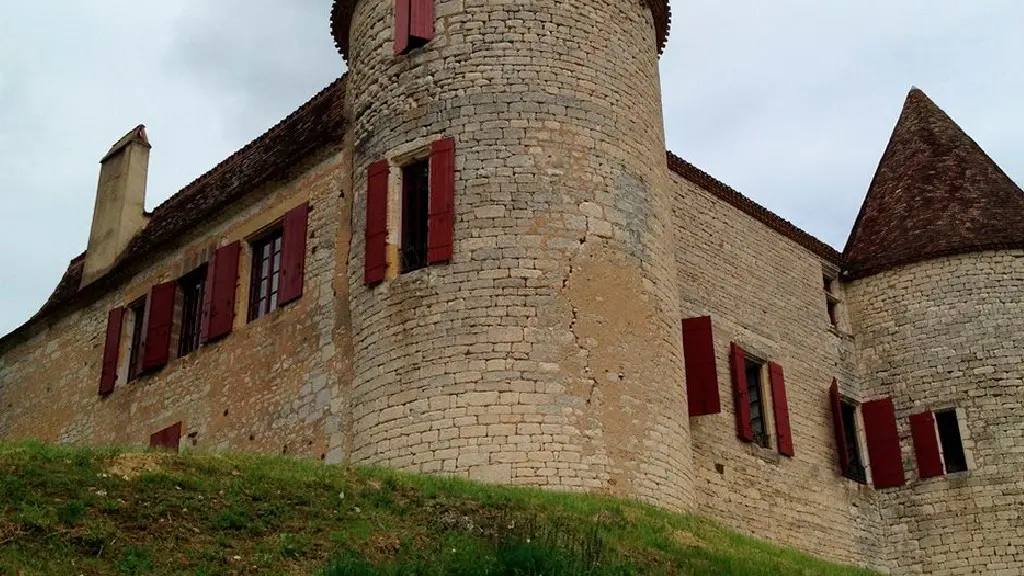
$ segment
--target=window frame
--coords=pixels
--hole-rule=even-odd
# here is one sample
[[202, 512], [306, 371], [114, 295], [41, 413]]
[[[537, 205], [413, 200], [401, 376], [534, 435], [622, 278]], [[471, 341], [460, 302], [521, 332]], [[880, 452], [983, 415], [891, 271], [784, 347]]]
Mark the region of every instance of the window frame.
[[140, 365], [141, 361], [143, 330], [145, 311], [148, 295], [143, 295], [132, 302], [126, 307], [132, 322], [132, 329], [128, 335], [128, 364], [126, 372], [126, 383], [132, 382], [138, 379], [141, 374]]
[[[278, 304], [281, 281], [281, 272], [283, 261], [284, 231], [282, 222], [278, 221], [249, 240], [250, 258], [249, 298], [247, 305], [246, 322], [250, 323], [271, 314], [279, 308]], [[262, 282], [266, 279], [268, 291], [265, 296], [261, 295]], [[264, 262], [269, 266], [265, 277], [262, 271]], [[271, 251], [264, 257], [263, 254], [266, 247]], [[273, 268], [276, 256], [276, 270]], [[260, 310], [265, 301], [265, 309]]]
[[[429, 218], [431, 195], [430, 183], [431, 161], [429, 154], [426, 156], [413, 158], [398, 167], [400, 174], [400, 188], [401, 220], [399, 273], [404, 274], [429, 267], [428, 250]], [[407, 254], [413, 252], [416, 259], [410, 259]]]
[[[964, 473], [969, 471], [970, 467], [964, 442], [964, 437], [960, 425], [960, 416], [956, 408], [947, 408], [933, 411], [936, 433], [938, 437], [943, 468], [946, 475]], [[951, 469], [950, 462], [950, 455], [957, 456], [956, 467]], [[952, 422], [947, 418], [952, 415]]]
[[825, 274], [823, 277], [823, 290], [825, 295], [826, 305], [826, 309], [829, 319], [831, 327], [837, 330], [839, 329], [839, 305], [841, 301], [834, 290], [837, 279]]
[[[764, 449], [772, 449], [772, 432], [769, 420], [768, 406], [765, 400], [766, 392], [766, 376], [767, 362], [744, 351], [744, 369], [747, 387], [748, 401], [751, 417], [751, 427], [754, 437], [753, 444]], [[755, 407], [758, 411], [761, 430], [759, 431], [755, 420], [754, 413]], [[756, 383], [752, 382], [751, 374], [756, 376]], [[756, 390], [756, 398], [752, 391]]]
[[[843, 476], [860, 484], [867, 485], [868, 481], [867, 471], [868, 467], [861, 453], [860, 429], [859, 418], [860, 404], [852, 399], [840, 395], [840, 407], [847, 449], [848, 466], [843, 472]], [[849, 422], [847, 418], [847, 409], [849, 409]]]
[[201, 348], [202, 311], [207, 289], [207, 280], [209, 267], [209, 263], [203, 263], [195, 269], [179, 278], [178, 285], [181, 295], [181, 306], [178, 318], [179, 327], [178, 334], [178, 342], [176, 348], [177, 358], [183, 357]]

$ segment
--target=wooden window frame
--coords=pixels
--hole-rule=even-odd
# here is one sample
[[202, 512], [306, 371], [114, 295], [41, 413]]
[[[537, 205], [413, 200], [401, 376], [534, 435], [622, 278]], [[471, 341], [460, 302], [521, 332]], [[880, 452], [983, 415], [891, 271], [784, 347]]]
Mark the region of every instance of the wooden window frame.
[[967, 472], [970, 468], [963, 440], [963, 436], [960, 424], [960, 419], [957, 409], [953, 408], [934, 410], [935, 427], [942, 453], [943, 468], [947, 475]]
[[128, 337], [128, 364], [126, 374], [126, 382], [131, 382], [136, 380], [141, 374], [141, 359], [145, 309], [147, 300], [147, 296], [144, 295], [129, 304], [126, 308], [132, 321], [132, 330]]
[[179, 332], [177, 348], [177, 357], [183, 357], [199, 349], [201, 342], [202, 314], [203, 305], [207, 288], [208, 264], [204, 263], [194, 270], [183, 276], [178, 281], [181, 294], [181, 310], [179, 318]]
[[849, 464], [843, 472], [843, 476], [860, 484], [868, 485], [867, 467], [861, 454], [858, 419], [859, 403], [844, 396], [840, 396], [840, 407], [844, 430]]
[[428, 244], [429, 210], [431, 196], [430, 183], [430, 156], [415, 157], [400, 167], [401, 179], [401, 226], [400, 273], [404, 274], [428, 267]]
[[[248, 241], [251, 251], [251, 264], [249, 294], [249, 299], [247, 309], [247, 323], [252, 322], [270, 314], [277, 310], [280, 287], [283, 256], [283, 225], [279, 221]], [[267, 282], [267, 294], [262, 294], [263, 281]], [[267, 263], [267, 272], [263, 271], [263, 263]], [[276, 271], [274, 268], [276, 256]]]
[[[767, 405], [765, 401], [766, 383], [766, 371], [767, 363], [759, 358], [751, 355], [745, 351], [744, 364], [749, 404], [751, 412], [751, 425], [754, 437], [753, 443], [764, 449], [772, 449], [771, 434]], [[755, 407], [759, 414], [759, 418], [754, 417]], [[755, 376], [756, 382], [751, 381], [751, 375]], [[758, 420], [760, 424], [760, 431], [758, 427]], [[753, 394], [756, 389], [756, 398]]]

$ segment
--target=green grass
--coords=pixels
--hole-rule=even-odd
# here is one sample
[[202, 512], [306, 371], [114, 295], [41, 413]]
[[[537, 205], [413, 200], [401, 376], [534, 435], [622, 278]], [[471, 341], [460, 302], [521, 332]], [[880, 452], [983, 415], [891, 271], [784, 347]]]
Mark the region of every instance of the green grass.
[[406, 475], [378, 469], [346, 469], [284, 458], [237, 454], [172, 456], [148, 453], [73, 449], [34, 444], [0, 445], [0, 575], [126, 575], [317, 574], [328, 576], [377, 574], [410, 576], [679, 574], [684, 575], [867, 575], [866, 571], [834, 565], [732, 533], [712, 522], [631, 502], [547, 491], [488, 486], [452, 479]]

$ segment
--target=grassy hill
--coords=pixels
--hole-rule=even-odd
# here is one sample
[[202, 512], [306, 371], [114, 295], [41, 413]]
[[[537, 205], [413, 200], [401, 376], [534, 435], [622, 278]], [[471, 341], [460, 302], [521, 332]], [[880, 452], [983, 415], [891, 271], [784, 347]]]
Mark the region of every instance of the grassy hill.
[[449, 479], [404, 475], [377, 469], [349, 470], [285, 458], [247, 455], [167, 455], [154, 453], [72, 449], [34, 445], [0, 445], [0, 575], [260, 574], [387, 575], [612, 575], [637, 574], [722, 575], [726, 574], [866, 576], [865, 571], [833, 565], [732, 533], [711, 522], [626, 501], [475, 484]]

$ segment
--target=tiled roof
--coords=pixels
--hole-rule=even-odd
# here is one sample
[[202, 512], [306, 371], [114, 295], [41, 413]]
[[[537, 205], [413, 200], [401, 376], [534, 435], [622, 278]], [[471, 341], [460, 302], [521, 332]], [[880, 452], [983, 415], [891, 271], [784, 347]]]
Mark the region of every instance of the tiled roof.
[[[346, 81], [344, 76], [329, 85], [276, 125], [201, 176], [154, 209], [146, 225], [128, 244], [114, 268], [80, 291], [84, 254], [72, 260], [57, 287], [43, 306], [29, 321], [0, 340], [0, 344], [6, 343], [56, 309], [76, 301], [88, 299], [107, 289], [130, 266], [183, 234], [265, 183], [285, 176], [297, 163], [319, 148], [340, 141], [346, 128], [343, 112]], [[133, 130], [127, 137], [145, 137], [144, 131]]]
[[667, 156], [668, 165], [671, 170], [727, 203], [757, 220], [828, 262], [839, 265], [841, 261], [841, 254], [830, 246], [806, 232], [688, 162], [668, 151]]
[[907, 96], [902, 112], [879, 164], [844, 251], [846, 277], [858, 278], [901, 265], [936, 257], [983, 250], [1024, 247], [1024, 193], [962, 129], [920, 90], [915, 88]]
[[[337, 48], [346, 61], [349, 57], [349, 31], [355, 7], [359, 0], [334, 0], [331, 17], [331, 29]], [[668, 37], [671, 20], [671, 14], [668, 0], [645, 0], [651, 9], [654, 20], [656, 36], [656, 44], [660, 53], [664, 50]]]

